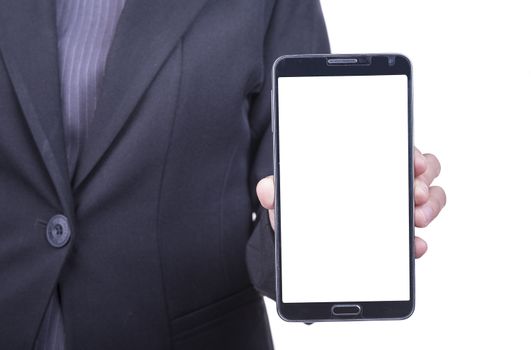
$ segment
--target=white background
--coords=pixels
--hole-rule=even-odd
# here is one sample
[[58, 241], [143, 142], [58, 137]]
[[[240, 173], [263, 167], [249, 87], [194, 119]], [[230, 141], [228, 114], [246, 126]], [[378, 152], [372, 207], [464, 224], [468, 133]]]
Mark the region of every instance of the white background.
[[[408, 169], [408, 81], [406, 75], [352, 76], [282, 77], [278, 79], [278, 93], [280, 166], [282, 274], [282, 297], [284, 302], [325, 302], [410, 300], [410, 272]], [[381, 211], [382, 206], [390, 211], [383, 221]]]
[[288, 323], [278, 319], [273, 301], [267, 303], [276, 349], [484, 349], [530, 349], [531, 305], [531, 180], [531, 20], [528, 1], [402, 1], [321, 0], [334, 53], [399, 52], [407, 55], [413, 62], [415, 129], [415, 142], [422, 151], [437, 154], [443, 166], [442, 174], [436, 183], [445, 187], [448, 197], [447, 208], [428, 228], [416, 230], [418, 234], [426, 239], [430, 247], [426, 256], [417, 261], [417, 311], [406, 321], [327, 323], [310, 325]]

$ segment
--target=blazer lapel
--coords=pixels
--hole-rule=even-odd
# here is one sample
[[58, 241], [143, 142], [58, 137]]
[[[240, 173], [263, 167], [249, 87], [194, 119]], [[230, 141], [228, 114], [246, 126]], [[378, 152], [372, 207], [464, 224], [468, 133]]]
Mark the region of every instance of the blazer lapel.
[[59, 199], [64, 210], [69, 211], [73, 208], [72, 193], [70, 189], [69, 178], [65, 153], [60, 88], [58, 68], [55, 1], [49, 0], [36, 1], [32, 0], [0, 0], [0, 47], [6, 66], [24, 115], [33, 137], [58, 194]]
[[89, 125], [88, 140], [81, 150], [78, 166], [74, 179], [74, 189], [79, 187], [98, 163], [124, 125], [166, 58], [178, 44], [186, 30], [199, 13], [208, 0], [127, 0], [118, 23], [113, 41], [107, 59], [105, 72], [94, 118]]

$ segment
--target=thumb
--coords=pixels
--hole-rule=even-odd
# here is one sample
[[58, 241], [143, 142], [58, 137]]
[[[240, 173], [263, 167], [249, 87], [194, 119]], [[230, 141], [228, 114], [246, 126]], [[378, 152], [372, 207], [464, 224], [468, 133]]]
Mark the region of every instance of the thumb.
[[258, 198], [260, 202], [263, 207], [269, 210], [274, 210], [274, 185], [273, 176], [271, 175], [264, 178], [259, 181], [256, 187], [256, 191]]

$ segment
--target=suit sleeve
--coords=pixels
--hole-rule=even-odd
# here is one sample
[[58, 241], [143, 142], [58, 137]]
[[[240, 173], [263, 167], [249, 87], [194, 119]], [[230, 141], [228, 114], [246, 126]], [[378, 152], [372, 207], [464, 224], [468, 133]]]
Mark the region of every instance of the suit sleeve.
[[246, 252], [247, 266], [251, 281], [256, 289], [264, 295], [275, 300], [275, 268], [274, 235], [266, 210], [261, 207], [256, 196], [256, 184], [262, 178], [273, 174], [273, 151], [271, 125], [271, 70], [273, 62], [280, 56], [288, 54], [323, 53], [330, 52], [328, 37], [322, 11], [318, 0], [277, 0], [273, 6], [264, 41], [264, 82], [259, 93], [252, 100], [250, 112], [250, 121], [253, 134], [253, 148], [252, 167], [250, 177], [251, 192], [253, 196], [253, 204], [257, 215], [253, 231], [248, 242]]

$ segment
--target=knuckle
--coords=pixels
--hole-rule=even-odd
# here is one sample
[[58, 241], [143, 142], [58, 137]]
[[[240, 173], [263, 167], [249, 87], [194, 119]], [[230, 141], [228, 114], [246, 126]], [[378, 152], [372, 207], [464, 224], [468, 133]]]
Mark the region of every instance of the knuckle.
[[430, 153], [429, 153], [425, 155], [429, 160], [430, 164], [431, 164], [434, 175], [437, 176], [440, 174], [441, 169], [441, 165], [437, 157], [434, 155]]
[[439, 204], [439, 208], [442, 209], [446, 204], [447, 199], [446, 194], [443, 188], [439, 186], [433, 186], [433, 191], [436, 195], [435, 198], [438, 204]]

